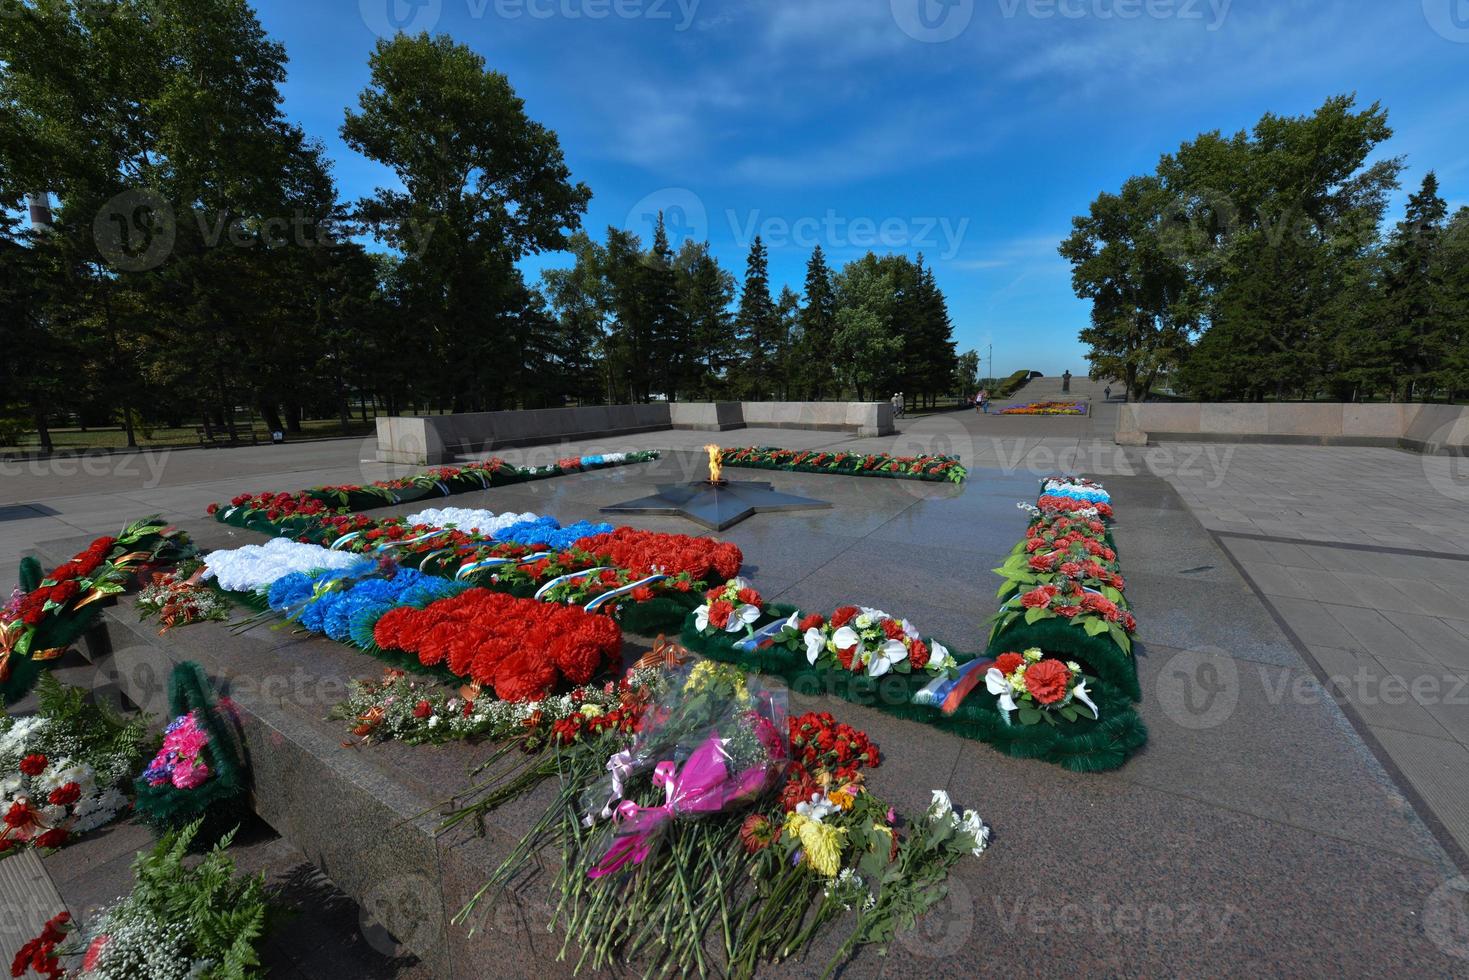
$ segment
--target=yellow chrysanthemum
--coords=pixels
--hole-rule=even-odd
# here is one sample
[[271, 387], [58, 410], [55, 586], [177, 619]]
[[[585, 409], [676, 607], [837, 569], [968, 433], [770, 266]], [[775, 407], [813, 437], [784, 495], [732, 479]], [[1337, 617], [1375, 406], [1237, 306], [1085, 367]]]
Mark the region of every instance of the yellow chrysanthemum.
[[828, 798], [830, 802], [840, 807], [842, 810], [847, 811], [851, 809], [855, 800], [854, 796], [844, 790], [838, 790], [829, 794]]
[[604, 710], [600, 706], [593, 704], [585, 704], [580, 708], [580, 713], [587, 718], [595, 718], [604, 714]]
[[801, 814], [793, 814], [787, 820], [786, 831], [795, 834], [800, 841], [805, 854], [805, 862], [814, 870], [827, 877], [834, 877], [841, 868], [841, 846], [846, 833], [845, 828], [837, 828], [811, 819]]

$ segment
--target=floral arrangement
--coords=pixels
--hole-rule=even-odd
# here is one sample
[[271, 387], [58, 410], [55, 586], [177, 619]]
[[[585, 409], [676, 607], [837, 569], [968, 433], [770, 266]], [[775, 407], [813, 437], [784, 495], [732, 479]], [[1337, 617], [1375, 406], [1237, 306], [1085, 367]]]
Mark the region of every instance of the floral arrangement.
[[1088, 479], [1072, 475], [1042, 479], [1042, 495], [1049, 497], [1067, 497], [1092, 503], [1110, 503], [1110, 495], [1101, 484]]
[[[537, 825], [455, 920], [471, 921], [478, 904], [536, 862], [543, 849], [562, 855], [553, 891], [566, 896], [556, 916], [567, 932], [561, 955], [578, 943], [577, 968], [600, 970], [635, 961], [646, 975], [677, 972], [750, 977], [759, 966], [798, 954], [836, 919], [851, 912], [855, 926], [827, 969], [834, 970], [861, 944], [885, 945], [944, 895], [944, 881], [956, 861], [986, 849], [990, 832], [976, 814], [957, 815], [941, 791], [923, 817], [909, 823], [865, 788], [864, 771], [880, 764], [879, 749], [866, 735], [824, 714], [787, 718], [782, 694], [753, 685], [739, 669], [702, 660], [666, 675], [661, 694], [633, 735], [614, 729], [556, 752], [559, 792]], [[474, 803], [469, 809], [482, 818], [486, 808]]]
[[881, 610], [851, 605], [838, 608], [829, 619], [813, 614], [799, 619], [793, 614], [775, 640], [793, 649], [803, 649], [810, 666], [862, 674], [876, 678], [891, 672], [902, 674], [925, 672], [932, 674], [948, 673], [957, 666], [948, 649], [936, 640], [923, 641], [917, 628], [905, 619], [898, 619]]
[[559, 683], [584, 684], [621, 655], [622, 634], [614, 620], [573, 607], [554, 605], [477, 588], [417, 608], [401, 605], [382, 614], [373, 628], [373, 640], [378, 648], [415, 655], [425, 667], [445, 666], [451, 673], [490, 689], [502, 700], [519, 701], [541, 698]]
[[789, 450], [772, 447], [746, 447], [721, 451], [721, 461], [727, 466], [785, 470], [789, 471], [897, 478], [939, 482], [963, 483], [968, 472], [956, 456], [936, 455], [894, 456], [886, 453], [868, 454], [811, 450]]
[[1022, 725], [1037, 724], [1044, 721], [1055, 726], [1057, 716], [1069, 722], [1082, 718], [1097, 719], [1100, 713], [1085, 689], [1087, 680], [1077, 662], [1045, 657], [1040, 648], [1030, 648], [1019, 654], [1012, 652], [1003, 653], [985, 675], [988, 692], [996, 696], [1007, 717], [1013, 711]]
[[1080, 402], [1052, 401], [1040, 401], [1023, 404], [1008, 406], [997, 414], [1004, 415], [1074, 416], [1083, 416], [1087, 414], [1087, 404]]
[[0, 716], [0, 857], [26, 846], [53, 849], [115, 820], [128, 809], [128, 801], [120, 789], [147, 748], [147, 727], [141, 718], [124, 718], [100, 706], [86, 703], [82, 689], [64, 687], [48, 673], [39, 682], [40, 711], [35, 715], [19, 718]]
[[469, 585], [387, 563], [369, 564], [362, 569], [310, 573], [294, 572], [279, 579], [269, 588], [266, 597], [269, 610], [288, 619], [308, 631], [324, 634], [335, 641], [352, 643], [365, 649], [371, 645], [372, 630], [379, 618], [392, 609], [410, 605], [422, 605], [463, 592]]
[[39, 674], [41, 664], [58, 658], [97, 621], [98, 601], [124, 591], [136, 573], [150, 565], [176, 561], [193, 553], [186, 536], [153, 516], [128, 524], [117, 536], [98, 537], [88, 548], [43, 576], [35, 558], [22, 559], [20, 584], [0, 611], [0, 703], [13, 703], [29, 691]]
[[[23, 977], [30, 971], [53, 980], [68, 976], [94, 980], [182, 980], [205, 977], [251, 978], [264, 976], [257, 954], [271, 915], [263, 875], [236, 878], [234, 862], [226, 852], [233, 834], [220, 841], [198, 862], [186, 860], [200, 828], [196, 825], [166, 834], [150, 852], [139, 853], [133, 864], [135, 883], [131, 893], [89, 917], [85, 927], [78, 928], [65, 911], [50, 919], [39, 935], [25, 944], [12, 961], [11, 976]], [[74, 962], [70, 971], [61, 966], [63, 959]]]
[[194, 789], [204, 784], [211, 774], [205, 750], [209, 740], [209, 734], [196, 712], [191, 711], [174, 719], [165, 729], [163, 745], [139, 778], [153, 788], [169, 785], [179, 789]]
[[294, 572], [345, 571], [364, 568], [369, 563], [361, 556], [282, 538], [275, 538], [263, 544], [214, 551], [205, 556], [201, 579], [215, 581], [221, 589], [236, 592], [252, 592], [267, 588], [283, 577]]
[[415, 475], [363, 485], [352, 484], [324, 486], [293, 492], [280, 491], [239, 494], [223, 506], [212, 502], [205, 512], [223, 523], [269, 531], [286, 529], [297, 530], [314, 518], [334, 514], [342, 514], [414, 501], [488, 489], [495, 486], [553, 477], [602, 467], [649, 461], [659, 458], [657, 451], [597, 455], [565, 459], [552, 466], [516, 467], [497, 457], [456, 466], [436, 467]]
[[655, 690], [662, 672], [654, 668], [632, 668], [620, 681], [575, 687], [571, 692], [518, 702], [481, 697], [478, 690], [469, 686], [456, 691], [408, 675], [404, 671], [388, 668], [380, 679], [350, 681], [348, 698], [334, 707], [329, 717], [348, 722], [352, 736], [364, 741], [400, 741], [412, 745], [482, 738], [496, 740], [515, 739], [523, 750], [533, 753], [551, 744], [567, 747], [609, 731], [629, 734], [636, 731], [650, 693]]
[[658, 573], [674, 576], [685, 574], [697, 581], [724, 581], [737, 575], [743, 562], [743, 554], [737, 545], [710, 538], [646, 531], [629, 527], [621, 527], [613, 531], [584, 538], [576, 543], [576, 548], [595, 557], [598, 561], [644, 575]]
[[513, 512], [496, 513], [488, 510], [447, 507], [425, 509], [406, 516], [403, 520], [409, 527], [452, 527], [468, 532], [481, 534], [490, 537], [495, 537], [497, 532], [517, 524], [536, 522], [540, 516], [530, 512], [517, 513]]
[[170, 708], [175, 717], [165, 729], [162, 746], [133, 782], [139, 815], [148, 823], [160, 831], [176, 830], [203, 819], [204, 830], [195, 829], [207, 838], [218, 838], [232, 826], [246, 789], [247, 776], [234, 704], [227, 698], [216, 698], [207, 676], [198, 664], [187, 661], [177, 664], [170, 676], [169, 691]]
[[191, 570], [188, 565], [182, 565], [172, 572], [154, 572], [150, 583], [139, 591], [135, 604], [141, 621], [156, 616], [161, 626], [160, 635], [177, 626], [206, 621], [223, 621], [229, 618], [229, 604], [214, 590], [193, 581], [200, 567]]
[[987, 653], [995, 659], [985, 674], [986, 688], [1007, 720], [1014, 716], [1022, 727], [1112, 730], [1117, 734], [1105, 752], [1117, 765], [1146, 740], [1146, 731], [1131, 704], [1142, 697], [1132, 652], [1137, 622], [1127, 603], [1117, 554], [1104, 520], [1112, 515], [1110, 497], [1100, 484], [1073, 475], [1041, 480], [1040, 495], [1026, 534], [999, 568], [1001, 607], [993, 618]]
[[732, 633], [744, 631], [753, 636], [753, 624], [759, 620], [762, 614], [763, 600], [757, 591], [744, 578], [737, 577], [729, 579], [725, 584], [706, 593], [706, 602], [693, 611], [695, 628], [702, 634], [706, 635], [721, 630]]

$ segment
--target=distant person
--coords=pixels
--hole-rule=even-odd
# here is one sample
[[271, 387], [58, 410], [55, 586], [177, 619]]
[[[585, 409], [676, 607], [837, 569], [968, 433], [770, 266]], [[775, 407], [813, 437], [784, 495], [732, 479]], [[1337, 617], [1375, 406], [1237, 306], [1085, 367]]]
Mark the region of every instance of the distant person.
[[899, 395], [896, 391], [890, 396], [890, 402], [892, 409], [894, 419], [901, 418], [901, 407]]
[[1062, 376], [1063, 385], [1062, 388], [1062, 393], [1070, 393], [1070, 385], [1072, 376], [1068, 369]]
[[906, 404], [904, 392], [899, 391], [897, 394], [897, 403], [898, 413], [901, 417], [906, 414]]
[[1110, 400], [1111, 394], [1111, 388], [1109, 384], [1104, 389], [1104, 400]]
[[989, 396], [987, 389], [981, 389], [976, 396], [976, 401], [977, 409], [984, 414], [988, 414]]

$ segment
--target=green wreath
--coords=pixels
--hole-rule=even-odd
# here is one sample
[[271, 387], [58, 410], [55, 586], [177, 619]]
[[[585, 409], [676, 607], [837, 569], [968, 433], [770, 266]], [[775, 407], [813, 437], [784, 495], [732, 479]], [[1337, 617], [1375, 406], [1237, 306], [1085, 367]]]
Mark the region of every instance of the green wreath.
[[209, 736], [202, 753], [212, 775], [203, 783], [191, 789], [181, 789], [169, 783], [152, 786], [140, 775], [135, 779], [136, 809], [141, 818], [158, 833], [178, 830], [202, 818], [204, 826], [195, 842], [199, 846], [207, 846], [241, 822], [248, 785], [248, 769], [244, 757], [242, 740], [235, 721], [222, 715], [212, 687], [202, 667], [191, 660], [176, 665], [170, 676], [169, 687], [170, 712], [174, 719], [192, 712]]

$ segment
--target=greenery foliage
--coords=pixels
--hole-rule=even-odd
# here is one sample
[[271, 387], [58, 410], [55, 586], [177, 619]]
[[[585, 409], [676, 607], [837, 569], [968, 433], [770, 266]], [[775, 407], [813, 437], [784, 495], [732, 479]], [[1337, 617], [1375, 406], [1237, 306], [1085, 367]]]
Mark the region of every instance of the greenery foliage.
[[1141, 399], [1165, 378], [1183, 393], [1206, 400], [1325, 397], [1335, 400], [1456, 398], [1469, 388], [1469, 318], [1469, 207], [1449, 218], [1432, 171], [1408, 201], [1404, 218], [1384, 236], [1380, 230], [1404, 160], [1377, 154], [1392, 133], [1380, 104], [1358, 109], [1352, 96], [1337, 96], [1303, 117], [1264, 116], [1250, 132], [1202, 134], [1162, 157], [1154, 173], [1128, 179], [1119, 192], [1099, 195], [1059, 249], [1072, 265], [1076, 295], [1093, 301], [1091, 325], [1082, 331], [1095, 378], [1121, 377], [1132, 397]]

